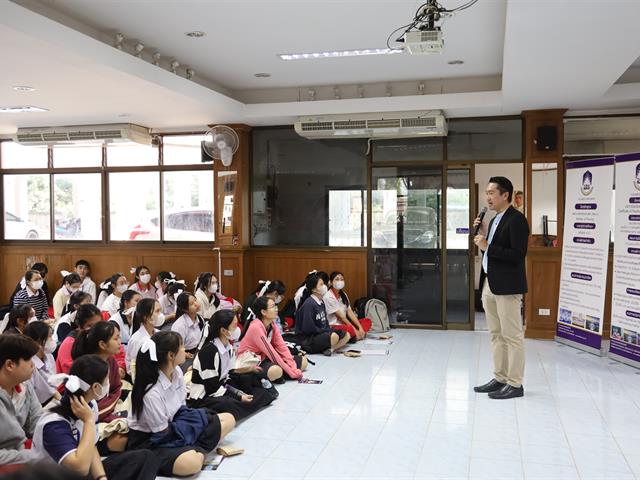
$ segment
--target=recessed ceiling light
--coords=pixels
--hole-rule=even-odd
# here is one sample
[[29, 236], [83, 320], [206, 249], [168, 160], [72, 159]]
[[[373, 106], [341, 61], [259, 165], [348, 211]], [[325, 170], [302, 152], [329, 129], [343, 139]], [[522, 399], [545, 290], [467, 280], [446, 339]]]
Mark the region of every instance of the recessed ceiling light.
[[39, 112], [44, 112], [48, 111], [48, 109], [32, 106], [5, 106], [0, 108], [0, 113], [18, 113]]
[[346, 57], [357, 56], [380, 55], [388, 55], [400, 53], [404, 53], [403, 49], [375, 48], [371, 49], [349, 50], [306, 53], [278, 54], [279, 58], [286, 61], [295, 60], [300, 60], [324, 58]]
[[35, 88], [28, 86], [21, 85], [17, 85], [12, 87], [14, 91], [23, 92], [31, 92], [35, 91]]
[[449, 65], [460, 65], [464, 64], [464, 61], [460, 60], [453, 60], [448, 62]]
[[200, 31], [189, 31], [191, 32], [186, 32], [185, 35], [192, 38], [200, 38], [205, 36], [206, 34], [206, 32]]
[[122, 118], [126, 118], [132, 116], [128, 113], [121, 113], [123, 114], [119, 114], [118, 117]]
[[255, 73], [254, 76], [258, 78], [267, 78], [271, 77], [271, 75], [270, 73], [262, 72], [258, 72], [260, 73]]

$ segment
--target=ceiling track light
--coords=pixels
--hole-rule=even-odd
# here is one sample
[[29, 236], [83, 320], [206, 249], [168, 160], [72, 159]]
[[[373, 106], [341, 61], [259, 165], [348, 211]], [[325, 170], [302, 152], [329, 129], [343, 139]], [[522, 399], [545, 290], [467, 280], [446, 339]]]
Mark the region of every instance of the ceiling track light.
[[386, 96], [388, 97], [392, 97], [392, 88], [391, 84], [387, 84], [386, 89]]
[[152, 63], [154, 66], [158, 66], [160, 65], [161, 55], [159, 52], [155, 52], [152, 56]]
[[170, 64], [170, 69], [171, 73], [177, 74], [177, 70], [180, 65], [180, 64], [177, 60], [173, 60]]
[[338, 86], [334, 86], [333, 91], [334, 95], [334, 99], [339, 100], [341, 99], [341, 95], [340, 90]]
[[115, 40], [114, 47], [120, 50], [124, 49], [123, 48], [123, 43], [125, 38], [123, 34], [118, 32], [118, 33], [115, 34]]
[[364, 98], [364, 87], [362, 85], [358, 85], [357, 87], [358, 97], [360, 98]]
[[145, 47], [143, 43], [137, 42], [134, 48], [135, 52], [135, 57], [140, 58], [142, 58], [142, 51], [143, 51]]
[[195, 74], [195, 71], [191, 68], [187, 68], [186, 71], [186, 77], [188, 80], [192, 80]]
[[315, 89], [311, 88], [312, 89], [308, 89], [309, 100], [314, 101], [316, 100], [316, 93]]
[[424, 95], [425, 91], [425, 86], [424, 82], [420, 82], [418, 85], [418, 92], [420, 95]]

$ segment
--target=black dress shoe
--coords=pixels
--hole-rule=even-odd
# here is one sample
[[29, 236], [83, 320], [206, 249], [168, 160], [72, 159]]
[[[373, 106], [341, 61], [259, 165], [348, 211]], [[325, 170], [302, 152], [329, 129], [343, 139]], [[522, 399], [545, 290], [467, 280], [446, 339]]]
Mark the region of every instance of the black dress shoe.
[[489, 397], [493, 399], [508, 399], [522, 397], [524, 396], [524, 390], [522, 386], [517, 388], [507, 384], [503, 388], [498, 391], [490, 393]]
[[500, 390], [506, 386], [506, 384], [499, 382], [493, 378], [491, 381], [485, 384], [480, 386], [474, 387], [474, 391], [478, 393], [486, 393], [495, 392]]

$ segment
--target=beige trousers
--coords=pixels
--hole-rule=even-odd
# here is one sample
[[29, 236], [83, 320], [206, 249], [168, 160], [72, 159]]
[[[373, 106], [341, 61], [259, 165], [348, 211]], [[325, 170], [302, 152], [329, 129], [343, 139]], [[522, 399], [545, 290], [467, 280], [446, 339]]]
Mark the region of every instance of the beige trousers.
[[495, 295], [491, 292], [488, 280], [485, 278], [482, 294], [482, 303], [485, 311], [488, 329], [491, 335], [491, 339], [493, 352], [494, 374], [496, 380], [502, 383], [506, 383], [514, 387], [521, 387], [523, 378], [525, 362], [524, 343], [524, 336], [521, 312], [522, 294], [504, 295]]

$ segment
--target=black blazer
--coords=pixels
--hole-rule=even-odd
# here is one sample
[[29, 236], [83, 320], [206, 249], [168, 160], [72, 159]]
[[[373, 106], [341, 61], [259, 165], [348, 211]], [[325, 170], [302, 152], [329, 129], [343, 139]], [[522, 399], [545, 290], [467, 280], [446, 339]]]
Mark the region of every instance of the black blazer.
[[[525, 259], [528, 245], [529, 227], [525, 216], [511, 205], [505, 212], [497, 227], [490, 245], [484, 254], [488, 256], [488, 272], [481, 272], [488, 275], [490, 290], [497, 295], [522, 294], [527, 292], [527, 284], [525, 266]], [[496, 217], [489, 223], [489, 232]], [[480, 287], [482, 291], [482, 281]]]

